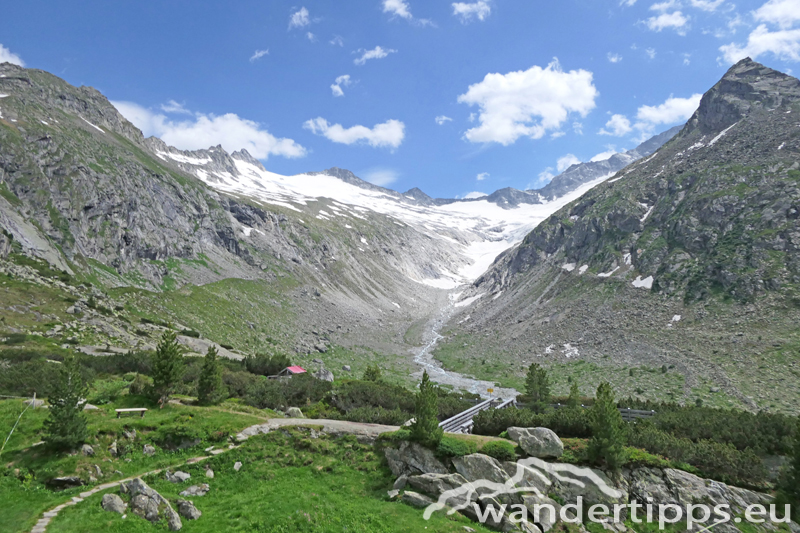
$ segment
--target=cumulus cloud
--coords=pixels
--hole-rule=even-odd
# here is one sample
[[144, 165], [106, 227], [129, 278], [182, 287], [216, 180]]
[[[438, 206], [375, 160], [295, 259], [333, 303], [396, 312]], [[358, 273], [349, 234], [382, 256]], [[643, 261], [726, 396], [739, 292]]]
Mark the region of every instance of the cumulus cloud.
[[645, 51], [645, 52], [649, 59], [653, 60], [656, 56], [656, 50], [653, 48], [647, 48]]
[[664, 103], [656, 106], [641, 106], [637, 112], [637, 121], [634, 127], [642, 133], [638, 140], [644, 141], [653, 134], [657, 126], [666, 125], [671, 125], [683, 122], [689, 119], [698, 107], [703, 94], [696, 93], [687, 98], [678, 98], [670, 96]]
[[307, 32], [306, 35], [307, 39], [311, 42], [316, 42], [317, 39], [315, 34], [311, 32]]
[[375, 59], [381, 59], [387, 57], [390, 53], [395, 53], [398, 51], [391, 49], [384, 49], [380, 46], [376, 46], [374, 49], [370, 50], [359, 49], [358, 52], [362, 54], [362, 55], [354, 60], [354, 64], [359, 65], [364, 65], [368, 60]]
[[559, 173], [563, 172], [573, 165], [581, 162], [579, 158], [574, 155], [570, 153], [563, 156], [557, 160], [557, 165], [556, 167]]
[[459, 18], [462, 23], [466, 24], [475, 19], [483, 22], [491, 13], [491, 4], [486, 0], [481, 0], [472, 3], [460, 2], [452, 3], [453, 11], [453, 15]]
[[620, 0], [620, 6], [625, 6], [630, 7], [634, 5], [637, 1], [638, 0]]
[[374, 147], [383, 147], [396, 148], [403, 142], [405, 126], [403, 122], [396, 120], [389, 120], [384, 123], [377, 124], [372, 128], [360, 125], [345, 128], [340, 124], [329, 124], [323, 117], [318, 117], [304, 122], [303, 127], [315, 134], [324, 136], [333, 142], [350, 145], [356, 143], [364, 143]]
[[733, 63], [745, 57], [757, 58], [762, 55], [771, 54], [778, 59], [788, 61], [800, 61], [800, 28], [793, 28], [800, 19], [800, 3], [796, 0], [770, 0], [752, 12], [753, 19], [760, 24], [749, 35], [746, 43], [741, 45], [733, 43], [720, 47], [724, 60]]
[[546, 133], [558, 130], [573, 112], [585, 117], [594, 107], [598, 92], [593, 83], [593, 73], [582, 69], [563, 72], [556, 58], [545, 68], [535, 66], [525, 71], [517, 71], [504, 74], [495, 73], [486, 75], [483, 81], [470, 86], [465, 94], [458, 96], [458, 102], [479, 106], [479, 126], [467, 130], [464, 137], [471, 142], [482, 143], [496, 142], [505, 145], [513, 144], [519, 137], [526, 136], [535, 139], [542, 138]]
[[660, 32], [665, 29], [670, 28], [675, 29], [679, 35], [685, 35], [689, 19], [680, 11], [676, 11], [669, 13], [662, 13], [656, 16], [651, 17], [646, 20], [646, 24], [649, 29], [653, 31]]
[[309, 25], [311, 21], [310, 22], [309, 12], [306, 7], [302, 7], [301, 9], [291, 14], [290, 19], [289, 25], [289, 29], [297, 28], [301, 28]]
[[161, 110], [167, 113], [184, 114], [192, 114], [192, 112], [185, 108], [183, 104], [179, 103], [174, 100], [169, 100], [167, 103], [159, 105]]
[[406, 19], [413, 19], [408, 3], [402, 0], [383, 0], [383, 13], [390, 13], [394, 16], [397, 16]]
[[756, 21], [774, 24], [783, 29], [791, 28], [800, 18], [800, 4], [795, 0], [770, 0], [753, 12], [753, 16]]
[[24, 67], [25, 65], [24, 61], [16, 54], [13, 53], [7, 48], [0, 43], [0, 63], [8, 62], [9, 63]]
[[269, 54], [269, 50], [267, 49], [263, 49], [265, 50], [255, 50], [255, 51], [248, 61], [253, 62], [254, 62], [261, 58], [262, 57]]
[[619, 114], [614, 114], [604, 127], [598, 133], [602, 135], [621, 136], [627, 135], [633, 129], [630, 120], [623, 115]]
[[464, 195], [463, 199], [476, 199], [488, 196], [486, 193], [481, 192], [477, 191], [473, 191], [468, 193]]
[[610, 51], [607, 55], [607, 57], [608, 61], [612, 63], [617, 63], [621, 61], [622, 60], [622, 56], [616, 53], [611, 53]]
[[690, 4], [694, 7], [704, 11], [711, 12], [715, 11], [726, 0], [690, 0]]
[[[244, 119], [233, 113], [220, 115], [193, 113], [180, 106], [179, 114], [190, 113], [192, 117], [185, 120], [175, 120], [132, 102], [116, 101], [111, 102], [123, 116], [143, 131], [146, 136], [155, 135], [168, 144], [184, 150], [192, 150], [203, 149], [220, 144], [229, 152], [245, 149], [257, 159], [267, 159], [272, 155], [294, 158], [306, 156], [306, 149], [290, 138], [277, 138], [255, 121]], [[176, 102], [172, 101], [161, 108], [169, 108]], [[166, 111], [172, 114], [176, 111]]]
[[352, 84], [350, 75], [343, 75], [336, 78], [335, 82], [330, 87], [332, 91], [333, 96], [336, 97], [344, 96], [344, 93], [342, 89], [343, 86], [346, 87]]
[[[537, 186], [541, 187], [545, 185], [551, 181], [556, 176], [553, 172], [554, 169], [551, 167], [547, 167], [543, 171], [539, 173], [537, 177], [538, 179], [536, 183]], [[527, 188], [531, 188], [530, 183]]]
[[344, 42], [342, 37], [338, 35], [334, 35], [334, 36], [329, 42], [329, 44], [342, 47], [344, 46]]
[[438, 125], [442, 125], [446, 123], [447, 122], [451, 122], [453, 119], [449, 117], [444, 115], [440, 115], [440, 116], [435, 117], [435, 121]]
[[489, 177], [491, 175], [490, 174], [486, 172], [481, 172], [483, 173], [479, 173], [476, 178], [477, 181], [483, 181]]
[[362, 173], [362, 176], [364, 180], [376, 185], [385, 187], [396, 181], [399, 177], [399, 172], [395, 170], [386, 168], [374, 168]]

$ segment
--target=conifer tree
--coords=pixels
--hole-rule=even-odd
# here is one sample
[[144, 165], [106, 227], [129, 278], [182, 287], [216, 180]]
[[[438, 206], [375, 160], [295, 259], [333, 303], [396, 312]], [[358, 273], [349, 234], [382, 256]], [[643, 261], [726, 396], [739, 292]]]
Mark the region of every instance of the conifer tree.
[[533, 405], [533, 409], [537, 411], [543, 411], [551, 402], [551, 396], [550, 383], [547, 372], [541, 365], [535, 363], [530, 365], [526, 379], [526, 393]]
[[380, 368], [376, 365], [368, 365], [364, 372], [363, 377], [362, 376], [363, 381], [371, 381], [376, 382], [381, 380], [382, 374]]
[[438, 396], [436, 385], [430, 381], [426, 370], [423, 374], [418, 393], [415, 400], [415, 420], [411, 425], [411, 439], [430, 448], [437, 446], [443, 435], [443, 429], [439, 427], [438, 414]]
[[162, 409], [168, 402], [184, 372], [185, 368], [183, 357], [183, 349], [176, 339], [176, 333], [172, 331], [166, 331], [162, 337], [152, 358], [152, 375], [153, 381], [152, 396], [159, 404]]
[[595, 402], [592, 408], [590, 415], [593, 436], [589, 444], [588, 451], [590, 460], [597, 463], [603, 463], [612, 470], [619, 470], [625, 462], [625, 453], [624, 448], [626, 440], [624, 422], [620, 413], [615, 404], [613, 390], [609, 383], [604, 382], [598, 387]]
[[198, 384], [198, 400], [201, 405], [214, 405], [220, 403], [225, 397], [224, 386], [222, 380], [222, 371], [216, 347], [212, 345], [208, 348], [201, 371]]
[[[800, 416], [799, 418], [795, 432], [793, 452], [790, 462], [783, 474], [779, 483], [779, 494], [776, 503], [785, 504], [790, 504], [793, 518], [796, 521], [800, 520]], [[779, 511], [783, 512], [783, 508], [779, 508]]]
[[65, 359], [62, 365], [59, 378], [49, 398], [50, 407], [48, 416], [44, 425], [45, 432], [44, 441], [49, 448], [55, 450], [73, 450], [85, 442], [89, 435], [87, 427], [87, 423], [83, 410], [88, 389], [82, 378], [79, 364], [73, 355]]
[[573, 381], [572, 383], [567, 401], [567, 408], [576, 408], [581, 405], [580, 401], [581, 399], [579, 390], [577, 382]]

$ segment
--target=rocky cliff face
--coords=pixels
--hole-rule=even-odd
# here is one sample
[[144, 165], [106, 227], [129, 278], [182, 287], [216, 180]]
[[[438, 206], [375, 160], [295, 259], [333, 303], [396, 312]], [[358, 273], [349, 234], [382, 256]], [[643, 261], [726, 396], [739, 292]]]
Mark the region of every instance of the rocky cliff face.
[[[474, 334], [496, 332], [513, 360], [541, 356], [557, 361], [578, 356], [610, 367], [637, 366], [673, 368], [685, 378], [683, 386], [671, 392], [687, 399], [718, 401], [708, 390], [722, 390], [744, 406], [797, 408], [760, 384], [779, 379], [786, 391], [800, 391], [800, 369], [784, 356], [799, 342], [791, 325], [797, 318], [800, 299], [800, 169], [797, 127], [800, 122], [800, 81], [747, 59], [736, 64], [703, 98], [699, 108], [681, 132], [652, 156], [638, 161], [549, 218], [530, 233], [518, 247], [503, 255], [476, 283], [470, 295], [488, 294], [469, 310], [471, 320], [453, 331]], [[762, 374], [753, 381], [752, 366], [757, 363]], [[633, 393], [633, 383], [620, 384], [624, 392]]]

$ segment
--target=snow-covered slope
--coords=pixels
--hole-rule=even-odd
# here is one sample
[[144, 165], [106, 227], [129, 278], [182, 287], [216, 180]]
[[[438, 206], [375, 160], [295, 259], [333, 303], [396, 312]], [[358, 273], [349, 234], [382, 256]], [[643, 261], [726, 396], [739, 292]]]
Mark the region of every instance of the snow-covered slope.
[[[538, 204], [519, 204], [513, 208], [503, 207], [488, 200], [458, 201], [442, 205], [431, 205], [412, 196], [372, 186], [363, 186], [351, 177], [347, 180], [324, 172], [285, 176], [269, 172], [245, 151], [235, 152], [229, 156], [221, 147], [193, 152], [183, 152], [153, 140], [151, 145], [158, 156], [177, 165], [219, 191], [248, 197], [296, 212], [300, 217], [312, 216], [321, 220], [338, 221], [345, 230], [351, 230], [347, 220], [364, 218], [369, 211], [392, 217], [397, 225], [409, 225], [433, 239], [459, 245], [469, 264], [453, 272], [447, 272], [437, 279], [427, 278], [414, 280], [440, 288], [450, 288], [473, 281], [485, 271], [498, 255], [519, 242], [544, 219], [610, 176], [606, 175], [586, 184], [560, 198]], [[323, 209], [318, 208], [321, 198], [330, 200]]]

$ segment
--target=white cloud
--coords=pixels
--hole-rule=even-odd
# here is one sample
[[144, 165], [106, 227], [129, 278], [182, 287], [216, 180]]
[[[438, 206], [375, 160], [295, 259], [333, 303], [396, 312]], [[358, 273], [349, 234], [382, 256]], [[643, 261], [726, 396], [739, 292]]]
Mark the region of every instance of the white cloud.
[[453, 10], [453, 15], [459, 17], [462, 23], [467, 24], [474, 18], [480, 21], [484, 21], [491, 13], [491, 4], [486, 0], [481, 0], [472, 3], [458, 2], [452, 4]]
[[757, 27], [748, 37], [748, 41], [743, 47], [733, 43], [723, 46], [719, 48], [727, 62], [734, 63], [746, 57], [756, 58], [767, 53], [771, 53], [779, 59], [789, 61], [800, 61], [800, 29], [771, 31], [763, 24]]
[[347, 87], [352, 83], [350, 75], [343, 75], [336, 78], [335, 82], [330, 87], [332, 91], [333, 96], [336, 97], [345, 96], [341, 86]]
[[[754, 59], [765, 54], [772, 54], [778, 59], [788, 61], [800, 61], [800, 28], [791, 29], [800, 19], [800, 0], [770, 0], [751, 13], [755, 22], [762, 22], [750, 34], [746, 43], [742, 45], [732, 43], [720, 47], [724, 60], [733, 63], [748, 56]], [[770, 29], [769, 25], [778, 27], [774, 30]]]
[[599, 131], [599, 134], [604, 135], [619, 136], [623, 136], [629, 133], [633, 129], [630, 120], [622, 114], [614, 114], [606, 124], [604, 128]]
[[255, 50], [255, 51], [248, 61], [253, 62], [254, 62], [264, 56], [269, 54], [269, 49], [265, 49], [263, 50]]
[[656, 56], [656, 50], [653, 48], [647, 48], [645, 51], [645, 52], [649, 59], [653, 60]]
[[316, 42], [317, 38], [316, 39], [316, 35], [311, 32], [307, 32], [306, 35], [307, 39], [311, 42]]
[[782, 29], [786, 29], [792, 27], [800, 18], [800, 3], [796, 0], [770, 0], [753, 12], [753, 16], [756, 21], [769, 23], [777, 25]]
[[463, 199], [474, 199], [481, 198], [487, 196], [488, 196], [488, 194], [481, 192], [477, 191], [473, 191], [468, 193], [464, 195]]
[[614, 147], [609, 147], [609, 151], [602, 152], [596, 155], [590, 159], [590, 162], [596, 162], [608, 160], [609, 158], [618, 153]]
[[563, 156], [557, 160], [557, 169], [559, 173], [563, 172], [573, 165], [581, 162], [579, 158], [574, 155], [570, 153]]
[[160, 107], [161, 110], [167, 113], [182, 114], [192, 114], [192, 112], [185, 108], [183, 104], [179, 103], [174, 100], [169, 100], [166, 104], [162, 104]]
[[146, 136], [154, 135], [159, 137], [168, 144], [184, 150], [192, 150], [203, 149], [220, 144], [229, 152], [245, 149], [257, 159], [266, 159], [272, 155], [294, 158], [306, 156], [306, 149], [291, 139], [275, 137], [258, 123], [230, 113], [218, 116], [210, 114], [194, 113], [191, 119], [175, 121], [132, 102], [115, 101], [111, 102], [123, 116], [143, 131]]
[[329, 44], [342, 47], [344, 46], [344, 42], [342, 37], [338, 35], [335, 35], [329, 42]]
[[649, 29], [653, 31], [660, 32], [665, 29], [672, 28], [680, 35], [685, 35], [687, 26], [689, 21], [688, 17], [684, 16], [681, 11], [676, 11], [671, 13], [662, 13], [659, 15], [647, 19], [646, 23]]
[[387, 57], [391, 53], [395, 53], [398, 51], [391, 49], [384, 49], [380, 46], [376, 46], [373, 50], [368, 50], [360, 49], [357, 51], [362, 53], [362, 55], [354, 60], [354, 64], [359, 65], [364, 65], [368, 60], [375, 59], [379, 59]]
[[362, 173], [362, 175], [364, 180], [376, 185], [384, 187], [389, 185], [394, 182], [399, 178], [399, 172], [395, 170], [386, 168], [374, 168]]
[[694, 7], [704, 11], [711, 12], [715, 11], [725, 0], [690, 0], [690, 4]]
[[[553, 167], [547, 167], [546, 169], [538, 174], [538, 178], [537, 185], [543, 186], [550, 182], [556, 176], [553, 172]], [[531, 188], [530, 185], [526, 188]]]
[[622, 60], [622, 56], [616, 53], [611, 53], [610, 51], [607, 55], [607, 57], [608, 61], [612, 63], [617, 63], [621, 61]]
[[309, 12], [306, 7], [302, 7], [301, 9], [294, 13], [290, 16], [289, 29], [296, 28], [301, 28], [306, 26], [310, 24]]
[[466, 131], [465, 138], [472, 142], [482, 143], [495, 142], [507, 145], [514, 143], [519, 137], [526, 136], [536, 139], [542, 138], [548, 131], [557, 131], [573, 112], [585, 117], [594, 107], [598, 92], [593, 83], [593, 73], [582, 69], [563, 72], [556, 58], [545, 68], [535, 66], [525, 71], [516, 71], [505, 74], [494, 73], [486, 75], [483, 81], [470, 86], [465, 94], [458, 96], [458, 102], [480, 106], [479, 125]]
[[451, 122], [453, 119], [444, 115], [440, 115], [440, 116], [435, 117], [435, 121], [438, 125], [442, 125], [446, 123], [447, 122]]
[[579, 135], [583, 135], [583, 125], [580, 121], [575, 121], [572, 126], [575, 133]]
[[687, 98], [682, 98], [670, 97], [662, 104], [655, 106], [641, 106], [637, 112], [637, 122], [636, 127], [641, 130], [648, 131], [654, 127], [660, 125], [666, 125], [684, 122], [689, 119], [698, 107], [703, 94], [696, 93]]
[[490, 174], [486, 172], [482, 172], [477, 175], [476, 178], [477, 181], [483, 181], [489, 177], [491, 175]]
[[689, 53], [684, 53], [683, 56], [683, 64], [686, 66], [690, 65], [691, 61], [691, 54]]
[[638, 0], [620, 0], [620, 6], [625, 6], [630, 7], [634, 5], [637, 1]]
[[0, 63], [8, 62], [9, 63], [24, 67], [25, 65], [24, 61], [16, 54], [13, 53], [7, 48], [0, 43]]
[[665, 12], [672, 9], [680, 8], [681, 6], [679, 0], [666, 0], [659, 3], [652, 4], [649, 9], [653, 11]]
[[404, 0], [383, 0], [383, 13], [390, 13], [394, 16], [398, 16], [405, 19], [409, 20], [413, 18], [408, 5]]
[[403, 122], [396, 120], [389, 120], [385, 123], [377, 124], [371, 129], [362, 125], [358, 125], [346, 128], [339, 124], [329, 124], [322, 116], [305, 122], [303, 127], [315, 134], [323, 136], [334, 142], [348, 145], [360, 142], [364, 142], [372, 147], [385, 147], [396, 148], [403, 142], [405, 126]]

